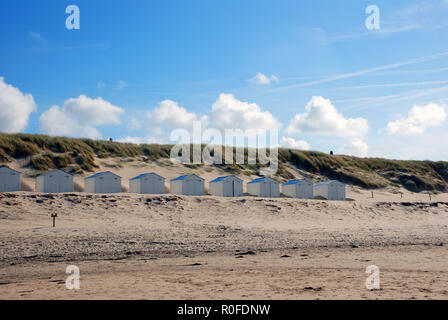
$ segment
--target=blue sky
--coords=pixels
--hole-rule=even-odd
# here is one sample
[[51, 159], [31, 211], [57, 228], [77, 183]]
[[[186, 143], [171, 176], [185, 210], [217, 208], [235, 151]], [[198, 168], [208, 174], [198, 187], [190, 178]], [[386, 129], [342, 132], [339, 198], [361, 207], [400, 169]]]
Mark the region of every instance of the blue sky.
[[[234, 126], [243, 129], [278, 128], [280, 143], [285, 146], [358, 155], [410, 159], [448, 160], [448, 125], [446, 118], [448, 95], [448, 0], [414, 1], [407, 0], [381, 1], [342, 0], [286, 1], [192, 1], [53, 1], [3, 0], [0, 4], [0, 104], [0, 131], [89, 137], [138, 142], [169, 142], [169, 132], [178, 127], [189, 129], [193, 120], [202, 120], [205, 126], [221, 129]], [[80, 8], [80, 30], [66, 29], [66, 7], [73, 4]], [[366, 29], [366, 8], [375, 4], [380, 10], [380, 30]]]

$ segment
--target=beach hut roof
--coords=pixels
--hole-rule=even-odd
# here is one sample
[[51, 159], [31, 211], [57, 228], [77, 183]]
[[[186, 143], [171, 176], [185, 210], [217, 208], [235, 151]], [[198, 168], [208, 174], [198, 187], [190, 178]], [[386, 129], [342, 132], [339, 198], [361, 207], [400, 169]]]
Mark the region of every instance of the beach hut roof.
[[118, 177], [121, 178], [121, 177], [109, 171], [104, 171], [106, 172], [100, 172], [92, 175], [88, 177], [86, 177], [86, 179], [95, 178], [103, 175], [107, 173], [109, 173]]
[[129, 179], [130, 181], [135, 180], [137, 180], [151, 175], [155, 175], [161, 178], [163, 178], [163, 177], [155, 173], [151, 172], [152, 173], [144, 173], [130, 179]]
[[20, 173], [20, 172], [9, 167], [5, 165], [1, 165], [0, 168], [0, 169], [4, 168], [14, 171], [18, 173]]
[[214, 183], [227, 179], [225, 178], [234, 177], [239, 180], [242, 181], [242, 180], [237, 177], [233, 175], [228, 175], [230, 176], [225, 176], [219, 177], [209, 182], [212, 183]]
[[276, 180], [268, 177], [264, 177], [262, 178], [258, 178], [250, 182], [247, 183], [249, 184], [261, 182], [266, 180], [270, 180], [276, 182], [277, 182]]
[[223, 177], [219, 177], [209, 182], [211, 183], [215, 183], [223, 180], [227, 178], [227, 176], [221, 176]]
[[189, 174], [191, 175], [186, 174], [188, 175], [184, 175], [174, 178], [175, 179], [171, 179], [171, 181], [175, 181], [184, 180], [188, 177], [190, 176], [194, 176], [202, 180], [203, 180], [202, 178], [194, 174]]
[[253, 180], [249, 182], [248, 183], [248, 184], [257, 183], [262, 181], [266, 178], [260, 178]]
[[291, 180], [283, 184], [284, 185], [289, 185], [296, 184], [303, 181], [308, 182], [309, 182], [308, 180], [304, 179], [297, 179], [295, 180]]
[[170, 180], [173, 181], [183, 180], [189, 176], [187, 175], [182, 175], [184, 176], [180, 176], [173, 179]]

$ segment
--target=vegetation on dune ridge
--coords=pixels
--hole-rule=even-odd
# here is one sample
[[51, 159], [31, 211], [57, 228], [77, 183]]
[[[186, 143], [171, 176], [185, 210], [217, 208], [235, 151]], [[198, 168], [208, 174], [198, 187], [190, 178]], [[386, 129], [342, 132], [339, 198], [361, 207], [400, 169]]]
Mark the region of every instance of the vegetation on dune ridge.
[[[277, 177], [283, 180], [294, 178], [287, 167], [291, 167], [311, 174], [341, 181], [366, 188], [377, 188], [389, 186], [402, 186], [411, 191], [446, 191], [448, 187], [448, 162], [391, 160], [378, 158], [360, 158], [342, 155], [331, 155], [320, 152], [280, 148]], [[52, 137], [44, 135], [24, 134], [6, 134], [0, 133], [0, 162], [6, 163], [16, 159], [29, 157], [30, 167], [39, 171], [58, 168], [64, 169], [76, 173], [94, 171], [98, 166], [95, 162], [95, 157], [102, 158], [122, 157], [127, 158], [141, 157], [145, 161], [154, 161], [160, 159], [169, 159], [172, 145], [143, 144], [139, 145], [134, 144], [63, 137]], [[219, 165], [215, 166], [235, 174], [242, 174], [251, 175], [258, 174], [262, 166], [258, 163], [253, 165], [245, 164]], [[196, 168], [202, 165], [186, 165], [190, 168]], [[244, 152], [247, 161], [248, 148]]]

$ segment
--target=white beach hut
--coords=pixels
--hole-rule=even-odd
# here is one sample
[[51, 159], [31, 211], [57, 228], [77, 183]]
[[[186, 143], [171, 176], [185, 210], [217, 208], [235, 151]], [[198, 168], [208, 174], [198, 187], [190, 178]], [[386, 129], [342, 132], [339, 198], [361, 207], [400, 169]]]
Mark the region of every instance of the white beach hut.
[[237, 177], [233, 175], [228, 175], [230, 176], [225, 176], [215, 179], [209, 183], [210, 194], [215, 196], [230, 197], [239, 197], [243, 196], [243, 181]]
[[85, 192], [90, 193], [121, 193], [121, 177], [109, 171], [105, 172], [101, 172], [85, 178]]
[[157, 174], [153, 173], [145, 173], [137, 176], [129, 180], [129, 192], [133, 193], [146, 194], [165, 194], [165, 178]]
[[296, 180], [292, 180], [287, 182], [282, 185], [282, 193], [288, 197], [304, 199], [313, 199], [314, 197], [313, 187], [313, 183], [305, 179], [300, 179]]
[[187, 195], [204, 195], [204, 179], [195, 175], [194, 173], [189, 175], [183, 175], [173, 179], [170, 182], [170, 191], [172, 194]]
[[259, 178], [252, 181], [247, 184], [247, 191], [249, 194], [261, 197], [266, 197], [275, 198], [279, 197], [279, 182], [271, 178], [267, 177], [263, 178]]
[[73, 179], [73, 175], [70, 174], [58, 169], [46, 172], [36, 178], [36, 192], [51, 193], [73, 192], [73, 186], [74, 188]]
[[332, 181], [328, 182], [324, 182], [318, 183], [314, 185], [314, 195], [315, 197], [320, 196], [328, 200], [345, 200], [346, 198], [346, 191], [345, 184], [342, 183], [338, 181]]
[[0, 192], [8, 192], [19, 191], [20, 189], [20, 172], [17, 171], [10, 168], [6, 166], [1, 166], [0, 169]]

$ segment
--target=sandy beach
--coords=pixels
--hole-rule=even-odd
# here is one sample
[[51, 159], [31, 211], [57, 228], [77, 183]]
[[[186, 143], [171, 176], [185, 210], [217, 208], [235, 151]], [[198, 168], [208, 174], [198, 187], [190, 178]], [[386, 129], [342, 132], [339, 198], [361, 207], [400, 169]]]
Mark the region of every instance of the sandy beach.
[[[284, 198], [266, 199], [252, 197], [232, 198], [126, 194], [96, 195], [77, 193], [51, 195], [23, 192], [0, 195], [0, 299], [448, 299], [448, 194], [433, 195], [431, 203], [427, 194], [415, 194], [404, 191], [403, 197], [387, 190], [376, 191], [372, 200], [370, 191], [350, 188], [347, 194], [350, 201], [305, 200]], [[81, 275], [81, 290], [68, 290], [65, 285], [67, 265], [78, 265]], [[366, 290], [366, 267], [376, 265], [380, 270], [381, 290]], [[51, 213], [57, 213], [56, 228], [52, 227]]]
[[[279, 310], [300, 316], [304, 314], [298, 304], [310, 304], [316, 317], [316, 303], [297, 303], [290, 300], [448, 300], [448, 63], [447, 34], [448, 0], [378, 1], [180, 1], [38, 1], [4, 0], [0, 2], [2, 40], [0, 78], [0, 301], [13, 300], [14, 315], [24, 300], [113, 300], [156, 300], [142, 307], [173, 304], [164, 300], [180, 300], [162, 314], [181, 317], [217, 316], [223, 318], [258, 315], [279, 317]], [[188, 300], [213, 300], [217, 306], [221, 300], [245, 300], [230, 312], [203, 306], [186, 306]], [[287, 300], [291, 308], [262, 309], [274, 300]], [[52, 308], [44, 305], [45, 314], [62, 314]], [[104, 306], [97, 309], [114, 313], [114, 308]], [[249, 307], [248, 300], [266, 300]], [[122, 306], [128, 317], [133, 306]], [[25, 309], [37, 314], [36, 308]]]

